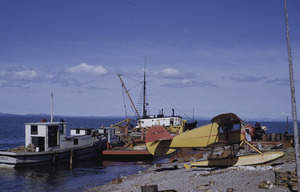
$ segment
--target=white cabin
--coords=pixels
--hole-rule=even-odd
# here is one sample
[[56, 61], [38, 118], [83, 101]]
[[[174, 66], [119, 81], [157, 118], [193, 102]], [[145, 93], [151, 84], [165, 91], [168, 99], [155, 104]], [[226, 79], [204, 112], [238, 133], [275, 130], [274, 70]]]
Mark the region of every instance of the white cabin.
[[64, 122], [49, 122], [41, 121], [43, 122], [33, 123], [26, 123], [25, 126], [25, 145], [28, 146], [29, 144], [33, 144], [37, 149], [37, 151], [50, 151], [50, 149], [56, 147], [60, 146], [60, 141], [64, 138], [66, 137], [66, 123]]
[[182, 122], [182, 118], [179, 116], [173, 116], [159, 117], [151, 116], [148, 118], [143, 118], [139, 120], [139, 125], [143, 128], [151, 127], [156, 125], [165, 126], [163, 127], [174, 126], [179, 126]]
[[67, 136], [66, 131], [66, 124], [64, 121], [58, 122], [47, 122], [42, 120], [42, 122], [34, 123], [25, 123], [25, 145], [33, 144], [37, 151], [51, 151], [65, 149], [87, 145], [91, 143], [93, 138], [91, 134], [92, 130], [93, 129], [87, 128], [70, 129], [72, 130], [71, 136]]
[[92, 128], [71, 128], [70, 131], [70, 135], [73, 136], [88, 135], [92, 135], [92, 131], [95, 129]]
[[116, 144], [120, 142], [120, 139], [118, 135], [117, 134], [117, 128], [111, 127], [107, 127], [101, 126], [103, 127], [98, 128], [98, 133], [101, 135], [106, 135], [109, 143], [112, 144]]

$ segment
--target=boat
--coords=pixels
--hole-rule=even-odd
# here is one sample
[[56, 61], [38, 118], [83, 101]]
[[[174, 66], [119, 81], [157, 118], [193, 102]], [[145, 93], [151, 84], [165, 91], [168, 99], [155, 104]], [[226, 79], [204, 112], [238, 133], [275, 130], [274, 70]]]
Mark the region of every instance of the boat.
[[0, 151], [0, 167], [20, 167], [35, 166], [49, 164], [53, 164], [70, 163], [70, 167], [73, 161], [78, 161], [95, 157], [100, 154], [100, 151], [106, 147], [107, 137], [97, 133], [97, 130], [90, 128], [70, 128], [70, 136], [67, 136], [66, 131], [67, 131], [66, 122], [62, 120], [58, 122], [47, 122], [44, 118], [41, 122], [29, 123], [25, 123], [25, 146], [21, 146], [14, 149], [4, 151]]
[[[137, 116], [137, 123], [135, 126], [131, 124], [131, 119], [126, 119], [114, 125], [109, 128], [99, 128], [99, 132], [107, 131], [106, 133], [110, 139], [108, 141], [107, 145], [107, 149], [102, 152], [103, 156], [110, 157], [118, 157], [129, 158], [133, 157], [142, 158], [152, 158], [152, 154], [147, 150], [145, 143], [145, 135], [148, 129], [153, 126], [158, 125], [162, 126], [169, 132], [176, 135], [181, 134], [187, 130], [194, 129], [197, 125], [197, 120], [191, 123], [187, 123], [187, 120], [183, 119], [181, 116], [175, 115], [175, 111], [176, 110], [172, 109], [172, 115], [166, 117], [162, 108], [158, 115], [148, 115], [147, 112], [146, 106], [148, 106], [148, 102], [146, 102], [146, 70], [144, 70], [144, 76], [142, 92], [142, 111], [139, 113], [137, 109], [130, 96], [129, 92], [126, 87], [122, 79], [121, 74], [117, 74], [121, 82], [122, 86], [126, 93]], [[120, 124], [125, 123], [126, 121], [126, 125], [120, 126]]]
[[139, 127], [145, 129], [147, 129], [153, 126], [159, 125], [162, 126], [171, 133], [176, 134], [180, 134], [186, 131], [186, 130], [190, 130], [197, 127], [197, 121], [192, 122], [187, 124], [187, 120], [183, 119], [181, 116], [175, 115], [175, 112], [173, 108], [172, 111], [172, 115], [170, 116], [165, 116], [163, 110], [164, 109], [161, 109], [159, 114], [155, 116], [156, 115], [147, 116], [145, 111], [143, 117], [138, 120], [137, 128]]
[[141, 110], [139, 113], [135, 105], [132, 100], [128, 90], [127, 89], [122, 79], [121, 74], [117, 74], [125, 91], [137, 116], [137, 124], [135, 128], [145, 132], [151, 127], [157, 125], [163, 126], [168, 131], [173, 134], [180, 134], [186, 131], [186, 130], [190, 130], [197, 127], [197, 121], [189, 122], [181, 117], [182, 116], [175, 115], [175, 111], [176, 110], [172, 109], [172, 115], [170, 116], [166, 116], [164, 115], [164, 111], [165, 110], [161, 109], [158, 115], [148, 115], [148, 110], [145, 108], [148, 106], [148, 102], [146, 100], [147, 96], [146, 95], [146, 69], [144, 69], [144, 77], [142, 90], [142, 94], [140, 98], [141, 99], [140, 106]]
[[[142, 134], [139, 133], [141, 132], [131, 132], [131, 130], [128, 130], [128, 125], [122, 126], [118, 125], [120, 123], [113, 125], [110, 126], [112, 127], [105, 127], [103, 126], [97, 129], [99, 133], [107, 136], [107, 144], [106, 149], [102, 151], [102, 156], [106, 158], [113, 159], [117, 159], [122, 158], [122, 160], [131, 159], [129, 160], [135, 159], [142, 160], [147, 159], [151, 159], [154, 157], [148, 151], [146, 148], [144, 140], [141, 140]], [[128, 120], [129, 124], [130, 120]]]

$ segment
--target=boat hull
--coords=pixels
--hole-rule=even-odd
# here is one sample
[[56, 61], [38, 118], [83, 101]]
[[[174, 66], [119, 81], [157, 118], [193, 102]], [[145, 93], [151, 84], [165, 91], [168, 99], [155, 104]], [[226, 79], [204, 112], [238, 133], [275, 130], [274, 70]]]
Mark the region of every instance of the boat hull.
[[75, 148], [42, 152], [14, 152], [0, 151], [0, 167], [23, 167], [43, 165], [50, 164], [58, 164], [70, 162], [70, 160], [72, 155], [72, 161], [78, 161], [93, 158], [100, 154], [100, 151], [104, 149], [106, 142], [96, 141], [91, 144], [82, 146]]
[[237, 166], [254, 165], [266, 163], [272, 161], [281, 157], [284, 156], [284, 152], [267, 152], [269, 153], [258, 154], [256, 155], [240, 156], [232, 158], [227, 158], [215, 159], [203, 161], [196, 162], [192, 163], [190, 165], [184, 164], [185, 168], [198, 167], [220, 167]]

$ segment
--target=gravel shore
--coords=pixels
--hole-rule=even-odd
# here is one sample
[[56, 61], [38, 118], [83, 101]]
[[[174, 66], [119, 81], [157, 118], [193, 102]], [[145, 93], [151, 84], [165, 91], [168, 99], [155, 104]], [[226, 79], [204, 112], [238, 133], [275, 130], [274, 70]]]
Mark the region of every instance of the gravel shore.
[[188, 170], [183, 167], [183, 163], [162, 164], [158, 166], [154, 165], [145, 170], [121, 179], [119, 184], [114, 184], [112, 182], [105, 185], [86, 190], [86, 192], [141, 192], [141, 186], [150, 185], [157, 185], [159, 191], [195, 192], [210, 191], [214, 192], [221, 191], [219, 192], [228, 191], [273, 191], [271, 192], [293, 191], [292, 187], [284, 186], [276, 186], [275, 172], [295, 172], [295, 157], [293, 148], [289, 148], [283, 151], [287, 152], [284, 157], [268, 164], [257, 166], [245, 166], [222, 168], [202, 168], [190, 169]]

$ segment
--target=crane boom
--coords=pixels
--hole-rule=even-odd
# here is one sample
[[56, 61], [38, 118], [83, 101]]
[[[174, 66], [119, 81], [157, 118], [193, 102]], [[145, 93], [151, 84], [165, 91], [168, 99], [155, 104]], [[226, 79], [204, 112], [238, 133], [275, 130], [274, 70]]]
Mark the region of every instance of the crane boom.
[[121, 74], [118, 74], [119, 77], [122, 84], [122, 88], [123, 86], [128, 96], [135, 111], [138, 117], [139, 120], [140, 118], [140, 116], [132, 100], [126, 87], [121, 77]]

